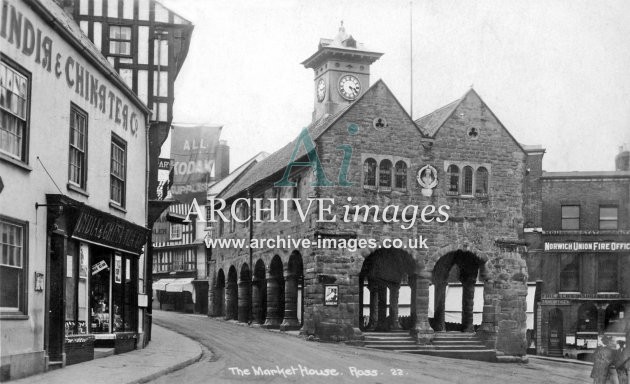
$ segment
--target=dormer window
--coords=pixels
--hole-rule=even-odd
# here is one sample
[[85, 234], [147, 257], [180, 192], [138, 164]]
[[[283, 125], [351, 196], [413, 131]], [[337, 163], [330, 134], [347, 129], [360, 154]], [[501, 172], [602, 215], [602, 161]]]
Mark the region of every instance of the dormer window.
[[351, 36], [350, 37], [342, 42], [342, 45], [346, 47], [355, 48], [357, 47], [357, 43], [355, 39]]

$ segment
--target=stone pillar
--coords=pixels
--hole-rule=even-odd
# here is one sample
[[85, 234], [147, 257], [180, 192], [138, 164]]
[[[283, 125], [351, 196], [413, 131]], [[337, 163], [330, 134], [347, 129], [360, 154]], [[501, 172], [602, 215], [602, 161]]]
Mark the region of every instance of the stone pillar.
[[378, 287], [373, 283], [368, 283], [368, 287], [370, 294], [370, 309], [369, 320], [368, 324], [367, 329], [371, 331], [375, 330], [378, 320]]
[[434, 323], [436, 332], [443, 332], [446, 330], [445, 323], [445, 302], [447, 282], [438, 282], [434, 287], [435, 291], [434, 292]]
[[474, 332], [473, 320], [474, 302], [475, 286], [476, 278], [467, 278], [462, 281], [462, 286], [463, 290], [462, 297], [462, 332]]
[[252, 284], [252, 322], [258, 324], [262, 324], [264, 320], [262, 317], [262, 304], [261, 285], [265, 281], [255, 280]]
[[249, 322], [249, 317], [251, 300], [250, 291], [250, 282], [246, 280], [241, 280], [238, 284], [238, 313], [237, 317], [239, 322], [243, 322], [245, 323]]
[[415, 323], [409, 333], [416, 339], [418, 344], [427, 344], [432, 341], [434, 332], [429, 323], [428, 319], [429, 297], [429, 287], [431, 280], [431, 273], [424, 270], [424, 266], [417, 266], [416, 275], [410, 277], [414, 287], [415, 295], [411, 298], [416, 302], [411, 306], [415, 308]]
[[287, 275], [285, 278], [285, 303], [284, 318], [282, 323], [279, 328], [284, 331], [289, 330], [295, 330], [300, 328], [300, 324], [297, 317], [297, 275]]
[[521, 255], [526, 252], [525, 243], [516, 239], [496, 240], [497, 251], [496, 255], [501, 259], [501, 270], [495, 270], [493, 275], [494, 293], [499, 302], [495, 309], [495, 317], [494, 321], [496, 340], [495, 346], [498, 361], [521, 361], [525, 359], [527, 344], [526, 333], [527, 327], [526, 323], [527, 267], [525, 260]]
[[236, 281], [228, 281], [225, 294], [225, 320], [232, 320], [237, 318], [237, 313], [235, 313], [234, 309], [238, 304], [237, 299], [238, 301], [238, 289]]
[[270, 276], [270, 274], [267, 278], [267, 316], [265, 322], [263, 326], [267, 328], [278, 328], [282, 322], [282, 315], [280, 312], [281, 303], [280, 302], [281, 297], [280, 286], [279, 278], [275, 276]]
[[387, 287], [383, 284], [379, 283], [377, 288], [378, 298], [378, 307], [377, 311], [378, 315], [376, 330], [379, 331], [388, 331], [387, 316]]
[[400, 286], [397, 284], [389, 286], [390, 292], [389, 299], [390, 305], [390, 330], [396, 330], [400, 329], [399, 321], [399, 313], [398, 309], [399, 297], [399, 292]]

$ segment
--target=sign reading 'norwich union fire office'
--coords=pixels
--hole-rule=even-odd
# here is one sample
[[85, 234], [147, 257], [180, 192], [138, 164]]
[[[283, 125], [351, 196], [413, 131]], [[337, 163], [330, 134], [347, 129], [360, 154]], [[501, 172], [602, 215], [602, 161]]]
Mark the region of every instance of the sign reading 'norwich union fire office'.
[[630, 251], [630, 242], [600, 242], [595, 241], [591, 242], [544, 242], [544, 251], [585, 252], [593, 251], [600, 252], [619, 252]]

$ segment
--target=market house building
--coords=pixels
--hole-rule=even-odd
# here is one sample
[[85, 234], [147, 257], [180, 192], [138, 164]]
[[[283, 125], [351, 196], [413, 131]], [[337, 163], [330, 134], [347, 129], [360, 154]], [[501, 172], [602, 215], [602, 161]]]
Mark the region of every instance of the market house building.
[[52, 0], [2, 1], [0, 17], [0, 112], [0, 163], [2, 211], [0, 215], [0, 285], [1, 381], [13, 379], [94, 358], [94, 348], [111, 347], [118, 353], [133, 349], [143, 336], [142, 318], [145, 304], [137, 299], [143, 295], [143, 249], [147, 241], [147, 126], [149, 111], [73, 21]]
[[616, 171], [586, 172], [541, 172], [541, 161], [532, 164], [530, 191], [540, 195], [539, 212], [528, 216], [528, 224], [525, 228], [529, 251], [527, 258], [530, 280], [539, 282], [539, 295], [537, 302], [536, 350], [538, 354], [561, 357], [570, 356], [585, 359], [593, 352], [604, 335], [610, 336], [615, 340], [625, 340], [630, 329], [628, 313], [630, 309], [630, 195], [630, 170], [627, 150], [622, 150], [616, 158]]
[[[209, 306], [210, 315], [282, 329], [300, 329], [303, 334], [324, 340], [361, 342], [373, 330], [389, 331], [403, 326], [418, 345], [416, 352], [439, 354], [438, 345], [445, 326], [444, 311], [445, 291], [451, 275], [461, 282], [463, 293], [461, 330], [494, 359], [520, 361], [526, 350], [526, 318], [527, 272], [522, 235], [524, 194], [523, 187], [528, 154], [472, 88], [459, 99], [414, 122], [381, 79], [370, 85], [370, 66], [382, 55], [358, 43], [342, 26], [335, 39], [321, 39], [317, 51], [302, 64], [314, 71], [314, 120], [300, 137], [260, 162], [218, 197], [228, 202], [224, 212], [229, 222], [217, 221], [217, 238], [273, 238], [290, 236], [294, 239], [400, 239], [406, 244], [422, 235], [428, 239], [426, 249], [379, 248], [357, 250], [313, 247], [213, 249], [212, 257]], [[384, 223], [370, 220], [317, 222], [318, 210], [313, 207], [302, 222], [296, 205], [271, 204], [270, 199], [297, 198], [305, 211], [308, 198], [335, 198], [330, 215], [344, 216], [343, 205], [373, 205], [381, 210], [387, 205], [448, 207], [449, 219], [438, 223], [439, 213], [429, 209], [426, 223], [419, 219], [409, 230], [401, 229], [401, 212], [397, 216], [400, 222]], [[288, 215], [289, 221], [271, 222], [271, 212], [264, 213], [264, 223], [240, 222], [230, 216], [229, 208], [238, 200], [239, 217], [247, 217], [247, 203], [255, 198], [263, 198], [276, 216]], [[406, 326], [398, 320], [398, 300], [401, 283], [411, 286], [411, 316]], [[473, 303], [476, 282], [483, 284], [483, 314], [480, 325], [473, 322]], [[292, 166], [285, 175], [290, 161], [313, 161], [314, 152], [308, 140], [312, 140], [321, 166], [315, 176], [311, 167]], [[431, 284], [436, 292], [433, 319], [428, 318]], [[362, 306], [370, 306], [370, 319], [362, 317]], [[369, 287], [369, 300], [363, 297], [363, 287]], [[464, 357], [473, 357], [475, 352], [467, 350]], [[290, 186], [275, 187], [282, 180]]]

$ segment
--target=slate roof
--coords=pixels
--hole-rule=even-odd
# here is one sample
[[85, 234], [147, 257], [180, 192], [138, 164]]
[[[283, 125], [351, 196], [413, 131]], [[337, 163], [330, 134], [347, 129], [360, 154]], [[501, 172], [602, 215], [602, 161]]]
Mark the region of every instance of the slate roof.
[[[297, 141], [297, 137], [286, 145], [263, 160], [257, 163], [239, 180], [222, 194], [219, 197], [227, 199], [234, 197], [244, 190], [284, 169], [289, 163]], [[346, 111], [353, 105], [361, 99], [361, 97], [356, 101], [332, 115], [326, 115], [314, 122], [310, 124], [307, 128], [311, 137], [315, 141], [323, 133]], [[305, 147], [301, 145], [296, 160], [306, 155]], [[364, 94], [368, 94], [369, 89]]]
[[52, 18], [54, 23], [53, 28], [59, 27], [58, 32], [69, 41], [71, 45], [74, 44], [79, 54], [83, 54], [79, 51], [84, 51], [83, 55], [87, 57], [99, 70], [115, 83], [118, 88], [138, 106], [145, 111], [149, 111], [148, 107], [144, 104], [122, 79], [118, 73], [98, 49], [83, 32], [74, 20], [60, 7], [52, 0], [27, 0], [26, 3], [32, 6], [34, 10], [40, 14], [44, 14]]
[[207, 195], [208, 197], [212, 197], [220, 195], [223, 191], [227, 189], [232, 183], [236, 182], [241, 175], [248, 170], [250, 166], [265, 159], [270, 154], [266, 152], [259, 152], [259, 153], [242, 164], [227, 176], [213, 184], [208, 188]]
[[451, 115], [465, 97], [460, 98], [414, 121], [424, 135], [433, 136], [444, 123]]

